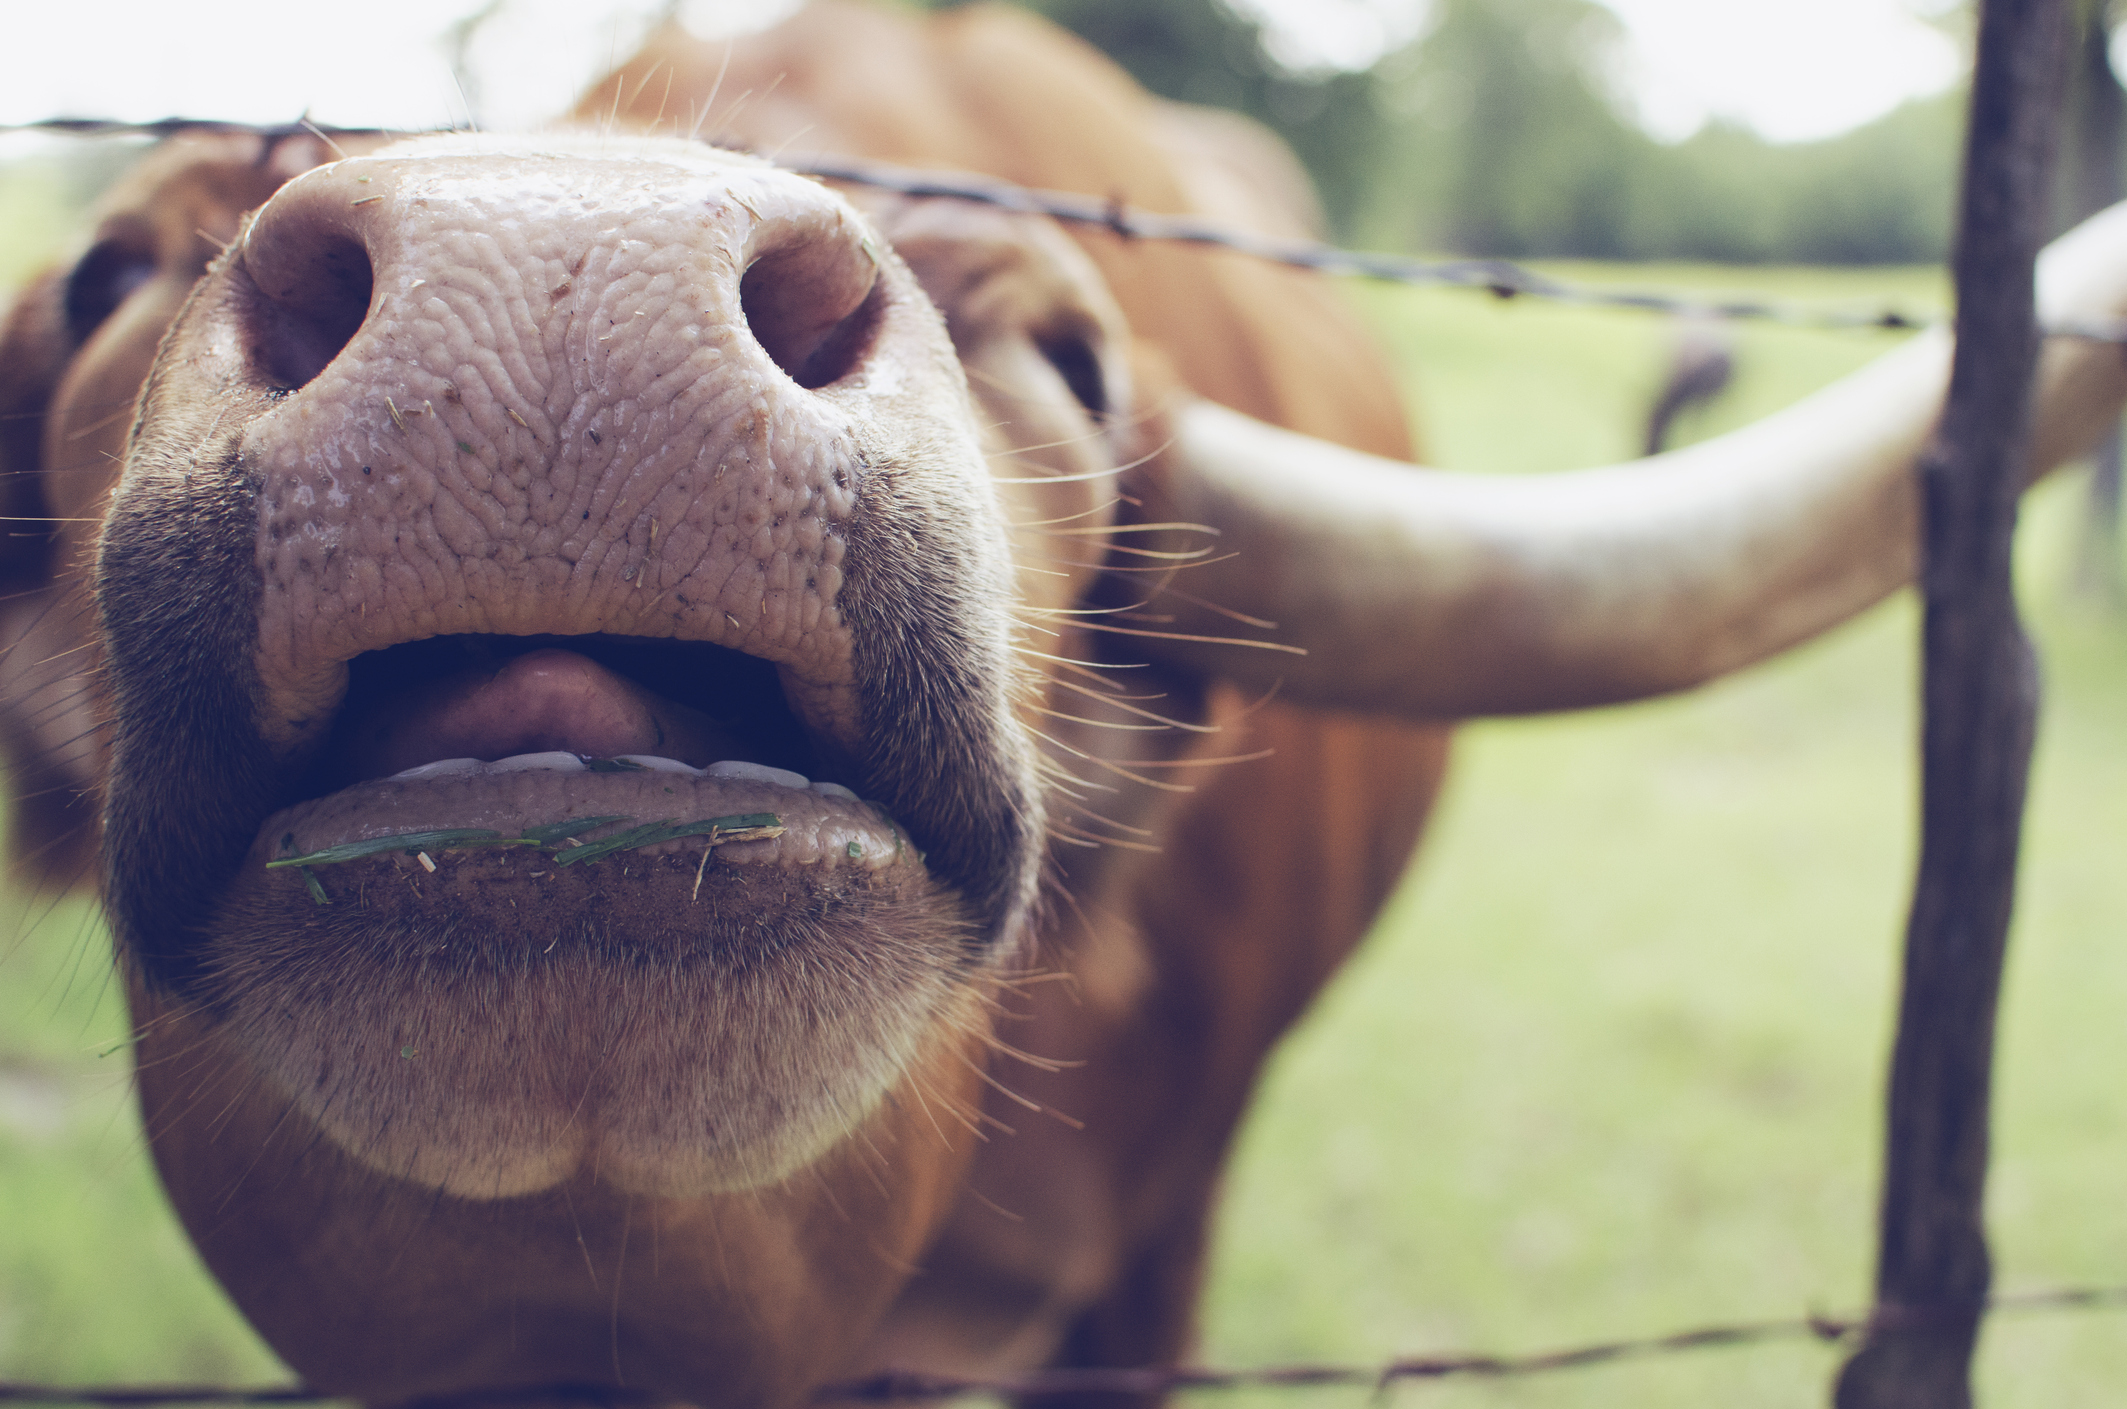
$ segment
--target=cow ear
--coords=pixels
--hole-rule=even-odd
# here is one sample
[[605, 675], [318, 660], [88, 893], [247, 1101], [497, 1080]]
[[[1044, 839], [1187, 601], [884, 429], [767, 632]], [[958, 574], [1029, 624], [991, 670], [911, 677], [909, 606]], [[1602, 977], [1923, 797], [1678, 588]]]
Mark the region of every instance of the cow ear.
[[92, 635], [92, 607], [78, 580], [60, 581], [61, 553], [50, 523], [42, 457], [46, 414], [77, 342], [66, 308], [68, 276], [56, 270], [27, 285], [0, 313], [0, 748], [12, 801], [8, 851], [18, 877], [58, 888], [72, 888], [87, 879], [94, 853], [97, 808], [92, 795], [101, 771], [101, 740], [88, 685], [91, 670], [83, 646]]

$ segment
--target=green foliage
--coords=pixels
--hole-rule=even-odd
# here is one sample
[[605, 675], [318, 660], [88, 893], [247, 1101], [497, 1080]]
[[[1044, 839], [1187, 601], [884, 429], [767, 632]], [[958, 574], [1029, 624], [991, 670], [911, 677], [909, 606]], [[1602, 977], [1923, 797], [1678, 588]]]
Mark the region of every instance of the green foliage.
[[1025, 4], [1107, 53], [1151, 92], [1170, 99], [1238, 110], [1270, 126], [1293, 148], [1313, 177], [1334, 230], [1348, 234], [1373, 177], [1381, 127], [1371, 73], [1298, 74], [1284, 68], [1264, 51], [1260, 27], [1218, 0], [1022, 0]]
[[1779, 147], [1731, 126], [1711, 125], [1675, 148], [1655, 147], [1647, 157], [1630, 245], [1634, 257], [1832, 264], [1918, 263], [1947, 257], [1963, 117], [1963, 94], [1958, 92], [1906, 104], [1876, 122], [1822, 142]]
[[1610, 253], [1617, 247], [1629, 207], [1629, 187], [1619, 176], [1634, 139], [1594, 80], [1594, 62], [1622, 33], [1616, 18], [1589, 0], [1444, 0], [1431, 35], [1387, 63], [1383, 83], [1407, 119], [1383, 156], [1376, 189], [1385, 210], [1404, 204], [1405, 234], [1485, 254]]
[[1856, 131], [1814, 143], [1775, 145], [1739, 127], [1714, 123], [1681, 144], [1658, 143], [1638, 126], [1610, 76], [1623, 29], [1612, 12], [1591, 0], [1436, 0], [1433, 25], [1423, 37], [1364, 73], [1292, 73], [1265, 52], [1259, 26], [1220, 0], [1020, 0], [1106, 52], [1155, 94], [1246, 112], [1282, 135], [1314, 176], [1337, 237], [1385, 248], [1443, 248], [1492, 256], [1873, 264], [1936, 261], [1947, 255], [1962, 124], [1962, 93], [1915, 101]]
[[1678, 145], [1660, 144], [1635, 125], [1604, 75], [1623, 32], [1610, 12], [1589, 0], [1441, 0], [1439, 24], [1423, 41], [1383, 62], [1377, 90], [1397, 115], [1376, 158], [1377, 174], [1360, 225], [1370, 242], [1397, 247], [1449, 247], [1476, 254], [1740, 262], [1909, 263], [1942, 258], [1946, 251], [1962, 110], [1956, 95], [1911, 103], [1871, 125], [1823, 142], [1779, 146], [1740, 128], [1716, 123]]

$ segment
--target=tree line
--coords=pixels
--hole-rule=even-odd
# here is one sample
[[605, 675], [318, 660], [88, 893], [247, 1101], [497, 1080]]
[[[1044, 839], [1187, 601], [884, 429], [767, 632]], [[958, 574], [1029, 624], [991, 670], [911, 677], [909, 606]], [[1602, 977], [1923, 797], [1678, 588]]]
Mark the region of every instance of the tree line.
[[[1613, 91], [1605, 58], [1623, 38], [1618, 19], [1594, 0], [1436, 0], [1432, 25], [1420, 39], [1362, 72], [1294, 73], [1267, 55], [1258, 25], [1220, 0], [1022, 0], [1113, 56], [1156, 94], [1243, 111], [1279, 131], [1311, 170], [1337, 237], [1377, 247], [1455, 251], [1483, 255], [1850, 264], [1932, 262], [1946, 257], [1963, 121], [1962, 91], [1908, 102], [1875, 122], [1824, 141], [1776, 145], [1739, 126], [1714, 121], [1682, 143], [1658, 142], [1632, 120], [1625, 95]], [[2118, 90], [2102, 61], [2103, 15], [2092, 14], [2100, 61], [2078, 66], [2080, 81]]]

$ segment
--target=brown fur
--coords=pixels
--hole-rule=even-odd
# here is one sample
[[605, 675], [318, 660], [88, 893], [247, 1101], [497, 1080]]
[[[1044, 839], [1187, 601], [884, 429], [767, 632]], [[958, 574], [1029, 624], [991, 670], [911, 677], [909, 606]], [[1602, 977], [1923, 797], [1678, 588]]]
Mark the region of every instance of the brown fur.
[[[1029, 658], [1029, 723], [1046, 735], [1049, 766], [1101, 789], [1057, 781], [1048, 803], [1057, 827], [1029, 967], [1050, 981], [961, 980], [897, 1086], [818, 1164], [764, 1191], [681, 1198], [618, 1194], [593, 1173], [498, 1204], [447, 1198], [375, 1171], [292, 1117], [206, 999], [144, 976], [157, 956], [134, 954], [142, 1088], [158, 1164], [209, 1262], [272, 1342], [315, 1383], [379, 1397], [614, 1377], [719, 1404], [788, 1404], [825, 1377], [892, 1365], [948, 1371], [1158, 1362], [1186, 1356], [1215, 1181], [1264, 1057], [1373, 920], [1413, 846], [1446, 761], [1443, 731], [1302, 710], [1149, 667], [1126, 672], [1132, 704], [1085, 693], [1094, 674]], [[1386, 455], [1412, 450], [1389, 376], [1348, 312], [1319, 280], [1227, 257], [1072, 235], [1099, 281], [1087, 281], [1054, 234], [1016, 218], [859, 195], [945, 314], [1001, 470], [1139, 461], [1114, 506], [1105, 482], [1063, 481], [1013, 491], [1025, 642], [1045, 656], [1137, 667], [1130, 640], [1048, 612], [1097, 602], [1137, 607], [1156, 585], [1127, 554], [1027, 525], [1161, 520], [1160, 394], [1175, 383], [1273, 422]], [[582, 103], [588, 119], [688, 131], [768, 150], [792, 143], [1126, 199], [1157, 211], [1193, 208], [1152, 101], [1095, 53], [1020, 13], [983, 7], [922, 19], [835, 4], [819, 6], [727, 55], [669, 30]], [[157, 249], [154, 283], [85, 343], [56, 335], [50, 282], [22, 299], [0, 337], [0, 394], [48, 418], [40, 451], [8, 439], [9, 494], [43, 490], [45, 512], [99, 513], [125, 427], [107, 411], [143, 382], [154, 341], [206, 261]], [[113, 530], [142, 563], [221, 542], [233, 556], [174, 616], [191, 624], [128, 648], [172, 663], [202, 649], [248, 661], [247, 510], [192, 495]], [[256, 154], [145, 171], [112, 216], [233, 235], [237, 215], [273, 189], [228, 184]], [[1028, 345], [1061, 339], [1087, 348], [1120, 413], [1106, 437], [1087, 438], [1023, 379]], [[215, 768], [159, 786], [265, 796], [272, 762], [258, 743], [232, 735]], [[26, 652], [8, 656], [6, 730], [19, 789], [55, 756], [28, 722]], [[13, 581], [78, 604], [82, 531], [64, 529], [44, 559], [5, 559]], [[231, 729], [248, 707], [240, 669], [177, 702], [195, 736]], [[211, 820], [241, 839], [258, 806], [232, 801]], [[263, 951], [225, 942], [211, 963], [248, 971]], [[1119, 733], [1098, 725], [1144, 723], [1139, 709], [1189, 728]], [[103, 775], [101, 756], [69, 765], [78, 788]], [[210, 866], [197, 881], [202, 914], [221, 891]], [[152, 610], [150, 572], [122, 620]], [[24, 808], [23, 826], [51, 838], [61, 826]]]

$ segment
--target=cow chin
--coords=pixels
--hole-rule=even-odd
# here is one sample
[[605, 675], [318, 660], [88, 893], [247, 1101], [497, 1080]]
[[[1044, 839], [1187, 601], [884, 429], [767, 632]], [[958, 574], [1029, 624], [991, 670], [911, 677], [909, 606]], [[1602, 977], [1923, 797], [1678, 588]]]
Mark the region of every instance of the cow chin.
[[433, 877], [405, 856], [334, 870], [341, 902], [291, 928], [285, 886], [260, 871], [225, 900], [205, 954], [221, 1025], [267, 1083], [336, 1144], [379, 1173], [465, 1199], [528, 1195], [584, 1175], [627, 1195], [689, 1197], [777, 1183], [859, 1127], [909, 1068], [932, 1027], [952, 1024], [962, 990], [952, 963], [968, 927], [912, 857], [874, 870], [721, 861], [704, 877], [697, 856], [675, 849], [610, 867], [531, 867], [512, 855], [466, 856]]

